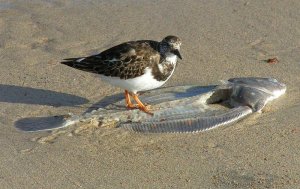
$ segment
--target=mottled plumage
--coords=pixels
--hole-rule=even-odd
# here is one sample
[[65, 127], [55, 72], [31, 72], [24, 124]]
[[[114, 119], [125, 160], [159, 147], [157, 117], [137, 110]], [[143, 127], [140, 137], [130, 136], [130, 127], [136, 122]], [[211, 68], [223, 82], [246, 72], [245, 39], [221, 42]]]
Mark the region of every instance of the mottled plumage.
[[170, 78], [176, 66], [177, 57], [181, 58], [179, 51], [180, 50], [181, 40], [175, 36], [167, 36], [160, 42], [149, 40], [132, 41], [120, 44], [104, 51], [98, 54], [86, 57], [64, 59], [61, 63], [77, 69], [98, 74], [100, 74], [102, 79], [116, 86], [123, 88], [136, 95], [138, 91], [150, 90], [161, 86]]

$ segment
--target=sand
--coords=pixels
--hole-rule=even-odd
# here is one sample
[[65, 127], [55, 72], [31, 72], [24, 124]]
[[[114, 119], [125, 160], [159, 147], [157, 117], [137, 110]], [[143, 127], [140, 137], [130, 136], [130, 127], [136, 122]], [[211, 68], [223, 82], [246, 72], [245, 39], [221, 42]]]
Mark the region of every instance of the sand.
[[[237, 1], [233, 0], [217, 1], [194, 0], [180, 1], [171, 0], [153, 1], [135, 0], [107, 1], [36, 0], [32, 1], [2, 0], [0, 4], [0, 87], [0, 188], [174, 188], [300, 188], [300, 89], [300, 1], [296, 0], [262, 0]], [[262, 77], [273, 77], [287, 84], [288, 89], [286, 95], [268, 106], [262, 114], [252, 116], [231, 126], [197, 134], [145, 135], [108, 127], [97, 127], [90, 125], [81, 125], [76, 132], [68, 132], [60, 130], [54, 132], [26, 133], [16, 129], [14, 123], [22, 118], [65, 114], [71, 112], [77, 114], [84, 112], [93, 104], [108, 96], [121, 93], [120, 89], [112, 87], [98, 79], [95, 75], [68, 68], [58, 63], [63, 58], [82, 56], [93, 54], [125, 41], [141, 39], [159, 40], [170, 34], [180, 36], [183, 42], [182, 49], [183, 60], [179, 64], [173, 77], [168, 81], [167, 86], [190, 84], [206, 85], [217, 84], [219, 80], [235, 77], [257, 76]], [[269, 64], [263, 60], [276, 57], [280, 60], [278, 64]]]

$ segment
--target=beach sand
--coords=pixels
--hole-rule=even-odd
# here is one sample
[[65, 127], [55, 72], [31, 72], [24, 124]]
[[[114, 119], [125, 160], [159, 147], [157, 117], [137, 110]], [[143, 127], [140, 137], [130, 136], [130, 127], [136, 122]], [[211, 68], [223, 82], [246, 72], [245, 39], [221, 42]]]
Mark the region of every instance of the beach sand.
[[[151, 1], [137, 0], [111, 1], [33, 0], [35, 1], [0, 0], [0, 152], [0, 188], [177, 188], [300, 188], [300, 182], [300, 28], [300, 0], [281, 0], [235, 0], [213, 1], [197, 0], [178, 1], [172, 0]], [[53, 132], [27, 133], [16, 130], [14, 123], [22, 118], [57, 115], [70, 113], [79, 114], [85, 112], [89, 107], [104, 98], [123, 91], [103, 82], [95, 75], [69, 68], [58, 63], [64, 58], [83, 56], [94, 54], [125, 41], [144, 39], [160, 40], [170, 34], [179, 36], [183, 40], [182, 51], [183, 59], [179, 64], [172, 78], [168, 81], [167, 86], [190, 84], [204, 85], [217, 84], [219, 80], [245, 76], [274, 77], [287, 85], [286, 95], [271, 103], [262, 114], [256, 114], [233, 125], [197, 134], [159, 134], [147, 135], [132, 133], [117, 128], [105, 128], [85, 125], [75, 132], [60, 130]], [[280, 60], [278, 64], [269, 64], [264, 61], [276, 57]]]

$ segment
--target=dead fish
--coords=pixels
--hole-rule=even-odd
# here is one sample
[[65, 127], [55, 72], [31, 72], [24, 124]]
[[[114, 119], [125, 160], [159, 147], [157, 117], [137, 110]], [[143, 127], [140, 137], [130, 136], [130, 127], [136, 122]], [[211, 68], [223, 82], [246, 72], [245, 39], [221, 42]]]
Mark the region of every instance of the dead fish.
[[163, 121], [146, 121], [138, 123], [128, 123], [121, 126], [127, 129], [138, 132], [149, 133], [180, 133], [199, 132], [215, 128], [219, 126], [230, 124], [243, 118], [254, 112], [260, 112], [267, 103], [279, 97], [285, 93], [286, 89], [286, 85], [277, 81], [276, 79], [270, 78], [256, 78], [252, 77], [250, 78], [234, 78], [230, 79], [222, 85], [218, 86], [213, 92], [210, 97], [206, 100], [205, 104], [211, 104], [222, 101], [228, 101], [231, 108], [228, 112], [211, 116], [202, 116], [182, 117], [181, 119], [177, 119], [173, 115], [172, 119], [163, 118]]
[[249, 77], [247, 78], [233, 78], [223, 82], [223, 84], [214, 86], [180, 86], [161, 88], [146, 92], [141, 98], [144, 102], [152, 104], [155, 111], [153, 116], [137, 110], [132, 110], [128, 111], [125, 106], [122, 108], [123, 101], [118, 101], [102, 107], [97, 110], [81, 115], [72, 115], [68, 118], [61, 116], [34, 118], [27, 118], [17, 121], [15, 125], [18, 129], [29, 132], [52, 130], [69, 126], [79, 122], [89, 122], [92, 120], [96, 120], [107, 123], [112, 122], [116, 123], [117, 127], [132, 131], [144, 133], [191, 133], [204, 131], [235, 122], [255, 112], [260, 112], [268, 102], [278, 98], [286, 92], [286, 85], [272, 78], [259, 78]]

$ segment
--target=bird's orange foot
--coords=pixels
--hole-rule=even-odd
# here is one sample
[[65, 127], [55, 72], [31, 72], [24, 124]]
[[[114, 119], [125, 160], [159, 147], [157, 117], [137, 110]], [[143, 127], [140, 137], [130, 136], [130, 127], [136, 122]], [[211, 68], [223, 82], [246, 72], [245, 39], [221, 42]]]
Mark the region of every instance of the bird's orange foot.
[[130, 94], [126, 89], [125, 91], [125, 95], [126, 107], [129, 109], [134, 109], [139, 108], [138, 104], [133, 104], [130, 99]]
[[139, 109], [144, 112], [148, 114], [153, 115], [153, 113], [149, 110], [150, 106], [151, 105], [144, 105], [139, 99], [137, 94], [134, 94], [133, 97], [133, 99], [137, 102], [138, 106]]
[[149, 110], [150, 108], [150, 106], [140, 106], [139, 109], [144, 112], [153, 116], [155, 114], [153, 113]]
[[[148, 114], [153, 115], [153, 113], [149, 110], [150, 106], [148, 105], [144, 105], [139, 99], [137, 94], [133, 94], [129, 93], [126, 89], [125, 91], [125, 95], [126, 107], [129, 109], [135, 109], [137, 108], [144, 112]], [[130, 99], [130, 96], [134, 97], [133, 98], [137, 103], [138, 104], [133, 104]]]
[[126, 107], [129, 109], [136, 109], [140, 107], [136, 104], [126, 104]]
[[142, 105], [142, 106], [138, 104], [128, 104], [125, 106], [129, 109], [138, 109], [148, 114], [153, 115], [153, 114], [150, 110], [151, 105], [150, 107], [150, 105]]

